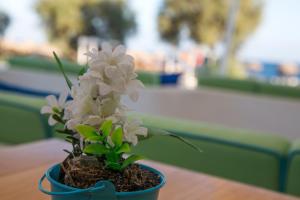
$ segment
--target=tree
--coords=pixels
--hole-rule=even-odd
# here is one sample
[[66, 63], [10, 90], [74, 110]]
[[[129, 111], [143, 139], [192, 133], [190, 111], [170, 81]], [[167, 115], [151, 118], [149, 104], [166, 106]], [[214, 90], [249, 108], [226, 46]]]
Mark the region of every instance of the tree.
[[52, 41], [67, 49], [76, 48], [77, 38], [81, 35], [96, 36], [102, 39], [106, 39], [118, 40], [119, 42], [123, 42], [127, 36], [135, 30], [135, 23], [134, 16], [130, 9], [127, 6], [125, 0], [47, 0], [41, 0], [37, 6], [37, 10], [41, 17], [43, 22], [47, 28], [49, 37]]
[[[158, 20], [159, 20], [159, 30], [162, 38], [174, 44], [178, 43], [180, 30], [183, 26], [187, 26], [191, 34], [191, 38], [200, 43], [204, 43], [211, 46], [221, 41], [224, 34], [230, 4], [231, 0], [165, 0], [164, 4], [160, 12]], [[256, 27], [260, 21], [261, 13], [261, 4], [258, 4], [257, 1], [249, 0], [240, 0], [240, 7], [237, 14], [236, 25], [233, 44], [233, 52], [235, 52], [245, 39]]]
[[9, 16], [5, 13], [1, 11], [0, 12], [0, 36], [3, 36], [5, 32], [5, 31], [9, 25], [10, 21], [10, 20]]

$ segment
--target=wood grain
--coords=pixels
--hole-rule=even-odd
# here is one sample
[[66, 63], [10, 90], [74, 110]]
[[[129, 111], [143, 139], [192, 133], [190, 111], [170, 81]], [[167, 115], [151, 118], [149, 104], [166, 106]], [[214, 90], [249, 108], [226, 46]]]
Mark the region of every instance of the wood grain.
[[45, 140], [37, 142], [22, 145], [18, 145], [9, 147], [4, 147], [0, 149], [0, 177], [4, 175], [12, 174], [21, 171], [29, 169], [38, 167], [42, 165], [49, 164], [62, 161], [67, 154], [62, 150], [71, 148], [70, 144], [58, 139], [48, 139], [50, 140]]
[[[297, 200], [298, 198], [285, 195], [259, 188], [235, 182], [214, 177], [186, 170], [171, 166], [150, 161], [144, 161], [142, 162], [159, 170], [165, 174], [167, 178], [167, 184], [161, 189], [159, 200]], [[6, 174], [0, 177], [0, 200], [18, 200], [20, 199], [25, 200], [48, 200], [51, 198], [38, 191], [37, 184], [39, 179], [50, 165], [48, 164], [41, 164], [31, 169], [23, 170], [18, 172]], [[44, 154], [44, 156], [51, 156], [53, 162], [55, 159], [55, 155]], [[48, 182], [43, 185], [48, 188], [49, 188]], [[57, 142], [51, 142], [51, 146]], [[60, 153], [56, 156], [61, 157]], [[26, 148], [30, 148], [29, 144]], [[31, 149], [35, 149], [33, 145]]]

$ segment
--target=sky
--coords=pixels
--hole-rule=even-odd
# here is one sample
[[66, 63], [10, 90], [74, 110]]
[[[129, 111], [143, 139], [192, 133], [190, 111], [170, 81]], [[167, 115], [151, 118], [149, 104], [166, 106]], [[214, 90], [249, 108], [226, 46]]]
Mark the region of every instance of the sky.
[[[247, 60], [283, 62], [300, 62], [300, 0], [264, 0], [264, 6], [262, 20], [255, 32], [250, 36], [241, 49], [238, 55], [240, 59]], [[12, 22], [6, 33], [5, 38], [19, 42], [30, 41], [38, 43], [43, 43], [47, 41], [45, 31], [41, 26], [38, 16], [34, 10], [34, 6], [37, 0], [0, 0], [0, 9], [5, 11], [10, 15]], [[158, 33], [155, 21], [163, 0], [129, 0], [129, 5], [136, 14], [138, 27], [137, 33], [127, 40], [127, 45], [131, 48], [140, 50], [155, 51], [161, 50], [163, 46]]]

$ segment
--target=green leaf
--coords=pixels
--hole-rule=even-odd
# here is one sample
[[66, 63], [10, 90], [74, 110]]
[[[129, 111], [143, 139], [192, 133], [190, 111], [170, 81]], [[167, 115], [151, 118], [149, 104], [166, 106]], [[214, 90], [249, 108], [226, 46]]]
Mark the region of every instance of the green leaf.
[[147, 127], [148, 131], [147, 137], [141, 137], [141, 136], [138, 138], [139, 140], [140, 141], [151, 138], [151, 137], [156, 136], [167, 136], [172, 137], [180, 141], [189, 146], [195, 150], [199, 152], [202, 152], [202, 150], [198, 147], [192, 143], [182, 137], [170, 132], [160, 129], [151, 127]]
[[75, 135], [76, 133], [71, 130], [65, 129], [55, 129], [55, 131], [62, 134], [71, 135]]
[[91, 145], [87, 145], [84, 149], [84, 153], [92, 154], [95, 155], [99, 155], [106, 154], [110, 152], [109, 149], [107, 149], [104, 145], [100, 144], [89, 144]]
[[66, 138], [72, 140], [74, 142], [79, 142], [79, 139], [73, 136], [66, 136]]
[[82, 67], [79, 72], [78, 75], [79, 76], [80, 76], [87, 72], [87, 67]]
[[61, 117], [56, 114], [53, 114], [52, 117], [53, 119], [62, 124], [66, 123], [61, 119]]
[[122, 145], [123, 133], [122, 129], [123, 128], [119, 127], [113, 132], [112, 137], [112, 142], [118, 147], [120, 147]]
[[103, 122], [100, 128], [100, 129], [105, 137], [107, 137], [110, 133], [112, 129], [112, 120], [107, 120]]
[[137, 155], [132, 155], [130, 156], [126, 159], [124, 160], [122, 165], [122, 169], [124, 169], [131, 164], [137, 161], [138, 160], [144, 159], [145, 157]]
[[122, 165], [119, 164], [119, 163], [107, 161], [106, 163], [106, 167], [113, 170], [121, 171], [122, 169]]
[[199, 152], [204, 152], [202, 150], [192, 143], [182, 137], [179, 136], [174, 134], [169, 134], [171, 135], [167, 135], [174, 138], [184, 143], [194, 149]]
[[77, 125], [76, 128], [75, 128], [78, 133], [82, 136], [87, 139], [88, 138], [95, 136], [100, 136], [97, 133], [95, 128], [87, 125], [79, 124], [81, 125]]
[[71, 91], [72, 86], [72, 82], [70, 80], [67, 76], [65, 72], [62, 64], [59, 58], [55, 52], [53, 50], [53, 54], [60, 70], [62, 73], [69, 88]]
[[95, 136], [93, 136], [86, 138], [86, 140], [91, 141], [97, 142], [98, 141], [103, 141], [103, 137], [99, 135]]
[[120, 148], [115, 152], [119, 154], [122, 153], [129, 153], [131, 150], [130, 145], [127, 143], [123, 143]]
[[109, 162], [118, 162], [119, 161], [121, 157], [120, 154], [115, 153], [117, 152], [111, 151], [107, 154], [106, 155], [106, 161]]
[[73, 140], [67, 138], [63, 139], [67, 142], [71, 143], [72, 144], [73, 144]]

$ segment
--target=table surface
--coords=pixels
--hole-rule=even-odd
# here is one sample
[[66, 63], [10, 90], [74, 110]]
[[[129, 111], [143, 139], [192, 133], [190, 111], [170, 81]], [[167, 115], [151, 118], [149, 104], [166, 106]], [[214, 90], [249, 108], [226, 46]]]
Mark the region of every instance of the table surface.
[[[9, 147], [0, 150], [0, 200], [15, 200], [19, 199], [26, 200], [45, 200], [51, 198], [38, 191], [37, 187], [37, 183], [39, 179], [43, 174], [47, 168], [56, 162], [60, 162], [66, 155], [60, 148], [68, 148], [67, 143], [55, 139], [51, 140], [13, 147]], [[166, 175], [167, 181], [166, 185], [162, 188], [159, 196], [159, 200], [242, 200], [294, 200], [299, 200], [298, 198], [244, 184], [194, 172], [172, 166], [150, 161], [142, 161], [146, 164], [158, 169]], [[48, 182], [43, 185], [49, 189]]]

